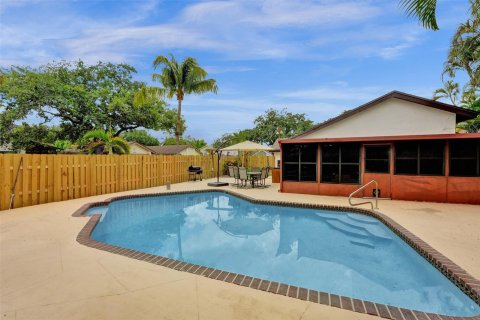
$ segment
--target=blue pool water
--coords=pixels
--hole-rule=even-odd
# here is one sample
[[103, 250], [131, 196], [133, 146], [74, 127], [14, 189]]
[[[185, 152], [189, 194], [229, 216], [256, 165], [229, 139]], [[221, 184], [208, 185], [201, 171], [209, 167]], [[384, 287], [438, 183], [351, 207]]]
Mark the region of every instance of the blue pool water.
[[254, 204], [234, 196], [219, 192], [198, 193], [130, 199], [112, 202], [109, 206], [90, 209], [86, 214], [101, 213], [103, 217], [92, 233], [92, 239], [111, 244], [214, 268], [330, 293], [416, 310], [456, 316], [470, 316], [480, 314], [480, 307], [381, 222], [369, 216], [316, 209], [295, 208]]

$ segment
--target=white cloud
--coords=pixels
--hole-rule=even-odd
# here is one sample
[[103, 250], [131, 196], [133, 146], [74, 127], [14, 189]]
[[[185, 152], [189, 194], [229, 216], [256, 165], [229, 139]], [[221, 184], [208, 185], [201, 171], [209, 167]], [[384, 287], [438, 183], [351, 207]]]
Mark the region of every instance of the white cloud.
[[254, 71], [255, 69], [256, 68], [245, 66], [204, 66], [204, 69], [210, 74], [234, 73], [245, 72]]
[[[90, 18], [75, 11], [75, 2], [70, 4], [71, 10], [60, 12], [38, 12], [38, 23], [11, 22], [7, 24], [1, 23], [0, 40], [3, 46], [0, 61], [12, 60], [16, 52], [23, 52], [22, 48], [43, 49], [53, 58], [82, 59], [89, 61], [108, 60], [115, 62], [133, 62], [152, 52], [183, 50], [193, 50], [217, 53], [230, 60], [283, 59], [335, 59], [353, 56], [379, 56], [386, 59], [397, 57], [405, 50], [415, 45], [417, 41], [409, 34], [407, 39], [399, 34], [399, 26], [375, 22], [386, 9], [371, 1], [310, 1], [294, 2], [285, 0], [245, 1], [208, 1], [186, 5], [183, 9], [163, 21], [147, 20], [161, 7], [159, 0], [132, 2], [130, 9], [119, 16], [112, 15], [101, 20]], [[24, 60], [28, 63], [42, 59], [30, 56], [25, 52], [17, 60]], [[237, 67], [223, 72], [246, 72]], [[7, 1], [4, 10], [8, 10], [15, 2]]]
[[244, 18], [244, 21], [252, 23], [258, 26], [269, 27], [300, 27], [316, 25], [327, 26], [330, 28], [333, 24], [340, 24], [345, 25], [353, 22], [364, 21], [376, 16], [380, 13], [380, 9], [367, 2], [358, 2], [348, 1], [344, 2], [338, 1], [323, 2], [307, 1], [298, 2], [285, 0], [270, 0], [268, 1], [258, 2], [260, 7], [257, 14], [250, 15]]
[[302, 90], [295, 90], [288, 92], [277, 93], [278, 98], [279, 97], [304, 100], [309, 100], [324, 101], [328, 100], [345, 101], [367, 101], [386, 93], [384, 88], [377, 86], [371, 86], [351, 87], [345, 82], [337, 82], [330, 85], [320, 86], [313, 88]]

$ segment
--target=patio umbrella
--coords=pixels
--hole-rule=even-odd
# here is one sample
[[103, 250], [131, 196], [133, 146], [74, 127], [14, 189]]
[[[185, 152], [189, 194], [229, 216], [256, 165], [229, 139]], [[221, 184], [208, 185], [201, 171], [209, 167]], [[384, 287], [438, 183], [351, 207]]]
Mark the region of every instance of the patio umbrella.
[[[222, 153], [224, 151], [237, 151], [245, 153], [248, 152], [269, 151], [273, 151], [274, 149], [270, 147], [266, 146], [250, 141], [247, 140], [221, 149]], [[244, 163], [245, 161], [245, 157], [244, 157], [243, 161]]]
[[221, 149], [221, 151], [237, 151], [246, 152], [265, 151], [273, 151], [274, 149], [270, 147], [266, 146], [250, 141], [246, 140], [248, 141], [241, 142]]

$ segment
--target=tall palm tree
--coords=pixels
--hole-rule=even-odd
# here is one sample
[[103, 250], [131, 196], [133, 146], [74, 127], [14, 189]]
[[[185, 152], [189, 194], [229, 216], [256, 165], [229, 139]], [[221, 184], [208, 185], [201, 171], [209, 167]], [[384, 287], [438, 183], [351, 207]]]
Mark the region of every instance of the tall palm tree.
[[155, 73], [151, 76], [154, 81], [158, 81], [162, 84], [163, 88], [143, 88], [137, 95], [136, 100], [140, 101], [156, 95], [165, 95], [170, 99], [176, 97], [178, 103], [177, 112], [177, 121], [175, 135], [178, 146], [183, 132], [181, 115], [182, 105], [185, 95], [190, 94], [202, 94], [208, 92], [217, 93], [218, 89], [215, 79], [206, 79], [208, 74], [203, 68], [198, 65], [196, 59], [187, 56], [180, 64], [172, 54], [168, 57], [159, 54], [154, 60], [153, 65], [155, 69], [162, 68], [160, 73]]
[[480, 2], [477, 0], [470, 0], [471, 8], [471, 17], [464, 23], [460, 24], [452, 39], [451, 45], [449, 51], [447, 61], [445, 62], [444, 73], [450, 77], [454, 77], [457, 70], [465, 71], [469, 77], [469, 86], [474, 90], [480, 88]]
[[130, 147], [127, 141], [119, 137], [115, 137], [111, 132], [107, 132], [103, 130], [93, 130], [86, 133], [83, 137], [83, 140], [88, 144], [84, 147], [89, 153], [102, 154], [130, 154]]

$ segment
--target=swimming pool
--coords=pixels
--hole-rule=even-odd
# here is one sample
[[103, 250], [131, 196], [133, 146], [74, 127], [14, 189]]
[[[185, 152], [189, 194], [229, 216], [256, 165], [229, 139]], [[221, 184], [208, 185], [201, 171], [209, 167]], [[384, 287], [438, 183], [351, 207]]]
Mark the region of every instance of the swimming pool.
[[117, 246], [239, 274], [333, 294], [409, 309], [454, 316], [471, 316], [480, 314], [480, 307], [441, 273], [380, 221], [370, 216], [352, 212], [343, 212], [252, 203], [248, 201], [223, 192], [203, 192], [128, 199], [111, 202], [108, 206], [91, 208], [85, 213], [89, 215], [98, 213], [102, 215], [91, 235], [92, 239]]

